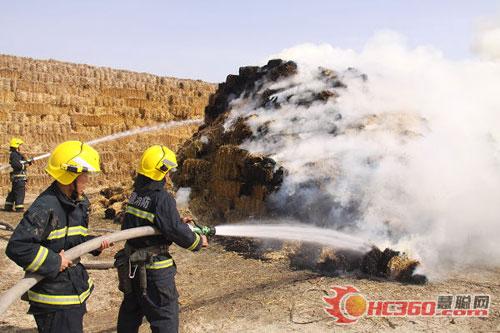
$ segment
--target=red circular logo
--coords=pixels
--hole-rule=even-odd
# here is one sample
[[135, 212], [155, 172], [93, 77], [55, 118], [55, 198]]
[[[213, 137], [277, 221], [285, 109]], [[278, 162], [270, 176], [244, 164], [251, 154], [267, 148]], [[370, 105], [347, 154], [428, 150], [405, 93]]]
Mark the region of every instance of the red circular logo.
[[326, 296], [322, 298], [328, 305], [324, 308], [327, 313], [336, 319], [335, 322], [341, 324], [350, 324], [356, 322], [361, 316], [365, 314], [367, 307], [367, 302], [364, 296], [359, 293], [359, 290], [352, 286], [348, 286], [344, 287], [334, 286], [332, 290], [334, 294], [331, 296]]

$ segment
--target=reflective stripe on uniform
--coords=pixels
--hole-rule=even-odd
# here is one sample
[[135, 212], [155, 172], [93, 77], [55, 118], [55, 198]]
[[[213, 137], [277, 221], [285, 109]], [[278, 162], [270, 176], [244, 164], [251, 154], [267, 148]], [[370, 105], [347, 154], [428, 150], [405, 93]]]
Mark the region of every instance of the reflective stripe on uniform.
[[67, 235], [70, 236], [74, 236], [79, 235], [84, 236], [88, 236], [88, 228], [81, 226], [74, 226], [72, 227], [68, 227], [68, 230]]
[[27, 175], [23, 174], [16, 174], [18, 175], [13, 175], [14, 178], [27, 178]]
[[46, 259], [48, 254], [48, 249], [42, 246], [40, 246], [38, 251], [35, 257], [31, 263], [26, 267], [25, 271], [35, 272], [39, 269]]
[[65, 227], [61, 229], [58, 229], [51, 231], [47, 238], [47, 240], [49, 240], [61, 238], [65, 237], [66, 233], [67, 227]]
[[21, 205], [15, 205], [15, 208], [24, 208], [24, 204], [19, 204]]
[[56, 239], [63, 238], [67, 235], [68, 236], [78, 236], [76, 235], [87, 236], [88, 234], [88, 229], [82, 226], [75, 226], [71, 227], [66, 227], [59, 229], [58, 229], [51, 231], [47, 238], [47, 240], [51, 240]]
[[145, 219], [153, 223], [155, 216], [155, 214], [145, 211], [141, 210], [131, 206], [127, 206], [126, 211], [126, 212], [131, 214], [137, 217]]
[[50, 295], [38, 293], [30, 290], [28, 293], [29, 300], [34, 302], [53, 305], [65, 305], [82, 304], [89, 297], [92, 290], [93, 285], [93, 281], [89, 278], [88, 282], [89, 288], [79, 295]]
[[192, 245], [187, 249], [190, 250], [191, 250], [191, 251], [195, 249], [199, 243], [200, 239], [200, 237], [196, 232], [195, 235], [196, 238]]
[[161, 269], [165, 268], [170, 267], [173, 265], [173, 259], [167, 259], [165, 260], [154, 262], [150, 264], [145, 265], [146, 269]]

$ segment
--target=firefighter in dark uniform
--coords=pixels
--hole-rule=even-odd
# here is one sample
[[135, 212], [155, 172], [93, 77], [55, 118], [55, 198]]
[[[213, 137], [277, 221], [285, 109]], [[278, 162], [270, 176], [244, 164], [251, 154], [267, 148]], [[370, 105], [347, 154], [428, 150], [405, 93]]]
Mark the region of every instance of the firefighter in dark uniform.
[[31, 165], [33, 161], [32, 159], [26, 159], [24, 155], [21, 152], [21, 145], [25, 142], [18, 138], [12, 138], [10, 142], [10, 153], [9, 162], [13, 170], [11, 173], [12, 189], [8, 194], [5, 202], [4, 211], [11, 211], [15, 208], [15, 211], [24, 211], [24, 203], [26, 183], [27, 178], [26, 171], [27, 165]]
[[[64, 251], [92, 238], [88, 234], [89, 202], [83, 193], [88, 180], [88, 172], [100, 172], [99, 155], [93, 148], [79, 141], [67, 141], [57, 146], [50, 156], [46, 170], [55, 180], [44, 192], [40, 194], [26, 212], [9, 240], [6, 251], [7, 256], [26, 271], [43, 275], [45, 278], [28, 291], [26, 295], [30, 304], [29, 313], [33, 314], [39, 331], [54, 333], [59, 332], [82, 333], [83, 316], [86, 311], [86, 301], [93, 289], [93, 283], [81, 263], [73, 263], [65, 257]], [[95, 256], [110, 245], [108, 241], [103, 241], [100, 249], [93, 252]]]
[[[142, 156], [138, 169], [138, 175], [134, 184], [134, 190], [129, 199], [121, 230], [137, 227], [154, 225], [162, 235], [144, 237], [128, 240], [124, 249], [117, 254], [115, 264], [118, 268], [120, 283], [120, 288], [124, 293], [124, 298], [120, 308], [117, 327], [118, 333], [137, 332], [144, 316], [149, 320], [152, 332], [177, 332], [179, 323], [178, 293], [175, 284], [176, 266], [167, 248], [173, 243], [192, 251], [197, 251], [203, 246], [208, 245], [206, 236], [194, 233], [186, 223], [186, 219], [181, 220], [174, 199], [165, 189], [165, 177], [169, 170], [176, 167], [177, 163], [175, 154], [165, 146], [157, 145], [148, 148]], [[122, 254], [125, 259], [121, 260]]]

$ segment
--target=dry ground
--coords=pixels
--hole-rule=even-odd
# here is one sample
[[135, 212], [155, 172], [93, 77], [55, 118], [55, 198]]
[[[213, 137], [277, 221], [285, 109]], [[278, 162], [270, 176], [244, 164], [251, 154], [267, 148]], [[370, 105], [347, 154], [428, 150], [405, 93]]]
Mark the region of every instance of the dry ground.
[[[433, 281], [424, 286], [410, 286], [392, 282], [379, 282], [352, 278], [324, 277], [308, 271], [291, 270], [285, 258], [263, 261], [255, 259], [246, 259], [233, 252], [226, 251], [221, 245], [213, 244], [201, 253], [193, 253], [174, 247], [173, 254], [178, 267], [177, 284], [180, 294], [181, 316], [181, 332], [333, 332], [343, 330], [358, 332], [400, 332], [431, 331], [462, 332], [466, 331], [487, 332], [500, 332], [500, 268], [474, 268], [465, 273], [453, 273], [444, 281]], [[393, 299], [434, 300], [440, 294], [489, 294], [492, 298], [492, 309], [489, 318], [378, 318], [362, 319], [355, 324], [347, 327], [337, 326], [323, 310], [322, 296], [329, 291], [332, 285], [348, 285], [355, 285], [369, 299]], [[121, 301], [121, 295], [117, 288], [117, 279], [114, 270], [92, 270], [91, 274], [97, 286], [88, 303], [88, 311], [84, 323], [86, 332], [114, 332], [118, 308]], [[0, 317], [0, 332], [36, 332], [34, 320], [26, 313], [28, 305], [20, 300], [14, 303], [5, 314]], [[0, 230], [0, 291], [6, 290], [23, 276], [23, 271], [5, 256], [4, 251], [10, 233]], [[0, 212], [0, 220], [14, 225], [20, 220], [21, 214]], [[94, 217], [90, 225], [96, 227], [117, 228], [113, 223]], [[113, 254], [122, 244], [117, 244], [114, 248], [103, 255], [104, 259], [111, 259]], [[141, 332], [149, 332], [146, 322], [141, 328]]]

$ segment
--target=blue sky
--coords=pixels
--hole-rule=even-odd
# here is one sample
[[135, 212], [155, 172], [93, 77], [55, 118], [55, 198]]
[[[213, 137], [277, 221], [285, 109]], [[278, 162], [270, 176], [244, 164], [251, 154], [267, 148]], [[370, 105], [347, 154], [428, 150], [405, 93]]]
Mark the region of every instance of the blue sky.
[[153, 73], [160, 75], [199, 79], [215, 82], [223, 81], [227, 74], [237, 72], [238, 67], [259, 63], [269, 55], [302, 43], [327, 43], [339, 47], [360, 50], [368, 39], [378, 30], [392, 29], [406, 36], [410, 45], [432, 45], [441, 50], [448, 59], [472, 58], [470, 47], [476, 26], [481, 18], [494, 16], [500, 12], [500, 1], [486, 0], [415, 0], [411, 1], [391, 0], [298, 1], [292, 0], [214, 1], [158, 1], [95, 0], [65, 1], [3, 1], [0, 8], [0, 53], [46, 59], [53, 59]]

